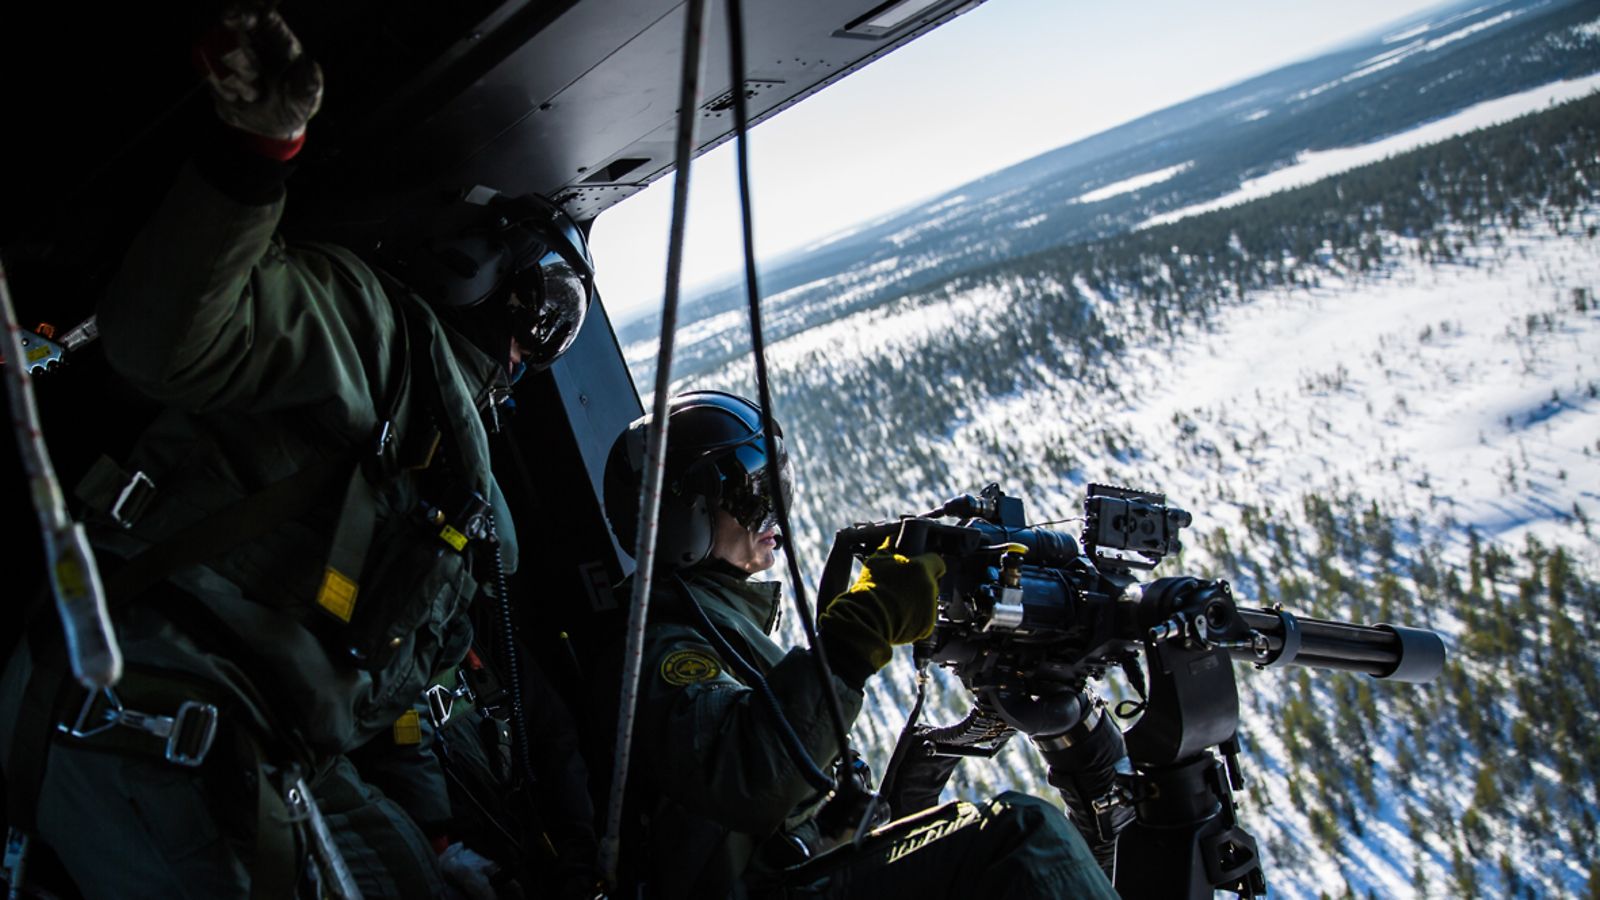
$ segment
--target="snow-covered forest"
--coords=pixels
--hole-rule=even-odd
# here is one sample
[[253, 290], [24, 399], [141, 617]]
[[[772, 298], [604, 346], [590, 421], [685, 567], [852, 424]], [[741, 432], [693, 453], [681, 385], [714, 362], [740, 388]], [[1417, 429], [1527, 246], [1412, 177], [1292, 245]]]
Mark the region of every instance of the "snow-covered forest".
[[[1159, 490], [1196, 515], [1183, 554], [1155, 572], [1228, 578], [1247, 603], [1283, 606], [1322, 618], [1421, 625], [1445, 634], [1451, 658], [1438, 683], [1419, 687], [1324, 671], [1257, 672], [1239, 664], [1247, 788], [1241, 796], [1243, 822], [1261, 839], [1270, 886], [1280, 896], [1589, 896], [1600, 890], [1596, 789], [1600, 779], [1600, 665], [1590, 647], [1600, 634], [1600, 464], [1600, 154], [1600, 99], [1592, 96], [1254, 201], [1127, 233], [1000, 261], [863, 309], [851, 309], [848, 284], [829, 294], [833, 309], [769, 348], [777, 404], [798, 463], [797, 551], [814, 579], [833, 531], [851, 522], [915, 512], [994, 480], [1025, 500], [1034, 521], [1074, 516], [1090, 480]], [[875, 682], [857, 737], [881, 765], [910, 703], [910, 669], [900, 664]], [[1032, 747], [1016, 738], [994, 763], [966, 762], [951, 791], [976, 795], [1013, 787], [1048, 793]], [[679, 383], [753, 393], [749, 363], [736, 358]], [[959, 684], [947, 678], [931, 718], [953, 720], [971, 703]], [[689, 328], [681, 340], [727, 339], [729, 312]]]

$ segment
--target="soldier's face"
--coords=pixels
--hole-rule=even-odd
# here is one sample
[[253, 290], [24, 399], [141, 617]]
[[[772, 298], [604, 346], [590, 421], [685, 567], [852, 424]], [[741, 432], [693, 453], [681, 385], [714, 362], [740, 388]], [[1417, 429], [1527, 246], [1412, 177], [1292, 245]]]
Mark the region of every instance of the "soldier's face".
[[522, 346], [515, 338], [510, 338], [510, 348], [508, 360], [508, 374], [515, 374], [518, 367], [522, 362], [525, 352]]
[[[522, 362], [526, 352], [514, 335], [509, 340], [510, 348], [508, 360], [508, 374], [514, 374]], [[519, 307], [523, 305], [518, 294], [513, 290], [507, 302], [507, 306]]]
[[758, 533], [747, 530], [731, 515], [718, 507], [716, 514], [714, 538], [711, 555], [749, 574], [754, 574], [771, 568], [775, 564], [776, 528], [768, 528]]

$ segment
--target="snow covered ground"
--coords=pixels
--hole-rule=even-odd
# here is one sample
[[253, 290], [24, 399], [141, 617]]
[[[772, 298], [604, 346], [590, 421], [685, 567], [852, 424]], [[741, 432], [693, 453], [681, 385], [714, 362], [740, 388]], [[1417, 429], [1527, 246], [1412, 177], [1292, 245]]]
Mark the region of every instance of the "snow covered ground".
[[1070, 201], [1077, 203], [1094, 203], [1160, 183], [1166, 181], [1187, 170], [1193, 166], [1193, 162], [1189, 161], [1174, 166], [1128, 178], [1083, 194]]
[[1494, 540], [1520, 546], [1527, 532], [1548, 543], [1568, 539], [1574, 507], [1600, 514], [1600, 315], [1593, 295], [1600, 282], [1600, 240], [1541, 232], [1511, 233], [1503, 247], [1482, 246], [1462, 264], [1404, 266], [1374, 284], [1325, 283], [1317, 289], [1280, 292], [1229, 310], [1215, 321], [1215, 330], [1187, 341], [1174, 367], [1169, 347], [1140, 349], [1126, 368], [1147, 402], [1120, 413], [1151, 450], [1158, 465], [1177, 438], [1174, 417], [1200, 423], [1198, 437], [1222, 440], [1238, 435], [1267, 438], [1224, 466], [1233, 484], [1253, 484], [1262, 502], [1293, 502], [1300, 494], [1339, 482], [1377, 495], [1397, 495], [1408, 507], [1435, 507]]
[[[1388, 50], [1360, 64], [1357, 69], [1337, 80], [1302, 92], [1293, 98], [1297, 100], [1316, 95], [1336, 86], [1371, 75], [1398, 64], [1412, 56], [1430, 52], [1510, 21], [1526, 11], [1519, 9], [1507, 11], [1435, 38], [1414, 40], [1393, 49]], [[1419, 35], [1440, 26], [1433, 26], [1411, 31], [1412, 35]], [[1388, 38], [1384, 43], [1393, 43], [1396, 39]], [[1480, 8], [1472, 13], [1484, 11]]]
[[[1382, 276], [1259, 294], [1216, 315], [1206, 329], [1175, 338], [1137, 335], [1118, 365], [1121, 396], [1096, 404], [1068, 373], [1036, 371], [1033, 387], [994, 402], [931, 443], [951, 467], [954, 483], [924, 486], [929, 492], [971, 490], [997, 476], [991, 449], [1003, 440], [1025, 464], [1039, 469], [1048, 447], [1067, 441], [1081, 449], [1079, 474], [1039, 471], [1035, 481], [1054, 484], [1025, 496], [1032, 518], [1073, 514], [1085, 476], [1163, 491], [1195, 515], [1183, 569], [1205, 565], [1199, 537], [1221, 526], [1238, 535], [1240, 510], [1245, 504], [1294, 512], [1305, 494], [1350, 492], [1421, 513], [1425, 530], [1463, 560], [1468, 525], [1489, 540], [1519, 547], [1526, 533], [1565, 548], [1590, 572], [1600, 569], [1600, 543], [1579, 518], [1600, 514], [1600, 240], [1586, 235], [1600, 214], [1593, 209], [1573, 225], [1484, 234], [1452, 263], [1435, 265], [1409, 256], [1405, 240], [1389, 238], [1394, 263]], [[1309, 898], [1350, 888], [1388, 898], [1449, 895], [1449, 848], [1433, 848], [1420, 857], [1431, 888], [1419, 894], [1412, 880], [1419, 857], [1396, 803], [1385, 799], [1336, 857], [1319, 849], [1308, 814], [1290, 803], [1285, 751], [1270, 721], [1253, 722], [1248, 704], [1242, 716], [1252, 738], [1244, 764], [1258, 796], [1277, 798], [1269, 809], [1245, 805], [1246, 824], [1261, 840], [1274, 897]], [[944, 328], [979, 328], [995, 298], [975, 294], [907, 312], [873, 311], [834, 322], [771, 348], [776, 370], [831, 364], [840, 373], [866, 354], [916, 355], [917, 345]], [[966, 762], [951, 792], [973, 796], [1011, 787], [1046, 793], [1033, 750], [1019, 738], [994, 763]], [[861, 744], [887, 752], [910, 697], [910, 672], [901, 663], [874, 683]], [[1568, 859], [1537, 861], [1545, 889], [1575, 890], [1585, 876]], [[968, 703], [960, 686], [946, 679], [930, 704], [929, 721], [949, 721]], [[1242, 675], [1244, 693], [1280, 698], [1291, 682], [1280, 674]], [[1442, 779], [1463, 810], [1472, 791], [1467, 774], [1444, 772]], [[1133, 451], [1117, 457], [1097, 445], [1098, 431], [1124, 436]], [[810, 484], [814, 508], [842, 509], [848, 499], [816, 496], [822, 485]], [[1392, 753], [1379, 745], [1375, 755], [1382, 798]], [[1431, 625], [1454, 637], [1461, 625], [1442, 611]], [[1297, 860], [1273, 862], [1272, 847], [1294, 847]], [[1114, 322], [1122, 312], [1102, 297], [1095, 303]], [[1411, 686], [1378, 684], [1374, 690], [1414, 690]]]
[[1527, 91], [1479, 103], [1453, 114], [1418, 127], [1368, 144], [1322, 151], [1308, 151], [1298, 154], [1294, 163], [1263, 176], [1245, 181], [1237, 190], [1218, 198], [1151, 217], [1137, 227], [1146, 228], [1214, 210], [1238, 205], [1255, 199], [1303, 185], [1411, 150], [1507, 121], [1552, 105], [1584, 97], [1600, 89], [1600, 73], [1576, 79], [1555, 82]]
[[[1419, 511], [1457, 559], [1465, 557], [1468, 526], [1503, 546], [1520, 547], [1526, 534], [1568, 549], [1590, 573], [1600, 567], [1600, 543], [1584, 518], [1600, 512], [1600, 284], [1600, 242], [1577, 231], [1508, 233], [1503, 247], [1483, 246], [1463, 264], [1402, 266], [1380, 281], [1274, 293], [1224, 313], [1209, 332], [1186, 340], [1175, 366], [1170, 347], [1140, 349], [1127, 369], [1148, 401], [1118, 413], [1150, 452], [1171, 496], [1196, 498], [1194, 533], [1226, 525], [1236, 535], [1236, 502], [1293, 509], [1305, 492], [1347, 490]], [[1342, 859], [1315, 852], [1309, 818], [1286, 802], [1289, 781], [1279, 767], [1247, 764], [1262, 796], [1280, 798], [1271, 809], [1245, 809], [1246, 821], [1264, 841], [1300, 847], [1301, 864], [1267, 868], [1276, 896], [1313, 898], [1346, 884], [1382, 897], [1449, 896], [1448, 849], [1435, 848], [1424, 863], [1431, 889], [1420, 895], [1412, 880], [1418, 856], [1394, 802], [1385, 802]], [[1577, 890], [1586, 876], [1570, 858], [1528, 860], [1542, 890]], [[1214, 470], [1175, 472], [1168, 466], [1179, 444], [1233, 446], [1242, 441], [1242, 452], [1223, 452]], [[1284, 758], [1286, 751], [1270, 723], [1254, 723], [1251, 756], [1264, 761]], [[1448, 634], [1459, 633], [1460, 624], [1444, 614], [1428, 624]], [[1462, 772], [1454, 796], [1464, 809], [1472, 787]], [[1284, 689], [1262, 674], [1251, 688], [1275, 693]]]
[[[1032, 520], [1074, 515], [1087, 479], [1161, 491], [1195, 515], [1183, 556], [1156, 574], [1200, 571], [1209, 565], [1202, 538], [1221, 528], [1240, 536], [1244, 507], [1273, 509], [1294, 521], [1307, 494], [1369, 498], [1418, 523], [1409, 540], [1441, 545], [1454, 565], [1465, 562], [1468, 528], [1487, 541], [1515, 549], [1529, 536], [1564, 549], [1591, 579], [1600, 569], [1600, 544], [1592, 523], [1600, 511], [1600, 226], [1600, 207], [1561, 220], [1528, 211], [1522, 231], [1491, 225], [1460, 231], [1451, 262], [1426, 261], [1417, 242], [1388, 234], [1379, 274], [1344, 278], [1323, 270], [1316, 286], [1253, 293], [1177, 335], [1148, 331], [1137, 296], [1096, 296], [1082, 278], [1073, 284], [1111, 333], [1127, 340], [1123, 353], [1084, 362], [1113, 369], [1110, 387], [1091, 391], [1076, 371], [1054, 371], [1014, 359], [1028, 387], [972, 406], [942, 434], [915, 434], [916, 449], [944, 463], [938, 482], [885, 446], [871, 468], [885, 473], [881, 497], [834, 489], [815, 472], [834, 435], [793, 434], [800, 453], [797, 544], [805, 564], [820, 568], [823, 537], [846, 521], [903, 512], [995, 480], [1024, 498]], [[1356, 894], [1392, 898], [1453, 896], [1452, 846], [1435, 837], [1418, 846], [1401, 806], [1427, 807], [1428, 814], [1460, 817], [1473, 802], [1473, 776], [1460, 761], [1427, 774], [1428, 803], [1394, 780], [1394, 735], [1371, 746], [1378, 802], [1362, 808], [1360, 829], [1341, 827], [1338, 851], [1324, 850], [1309, 810], [1291, 800], [1294, 773], [1274, 716], [1252, 716], [1252, 709], [1280, 710], [1294, 683], [1281, 673], [1241, 673], [1248, 792], [1241, 816], [1260, 841], [1274, 897]], [[1064, 298], [1067, 285], [1003, 282], [845, 315], [769, 346], [774, 379], [823, 389], [859, 376], [863, 359], [887, 359], [908, 371], [943, 334], [994, 335], [995, 312], [1023, 293]], [[1301, 160], [1307, 181], [1599, 88], [1597, 75], [1485, 104], [1383, 142]], [[1490, 881], [1501, 853], [1525, 862], [1524, 884], [1541, 896], [1580, 893], [1588, 876], [1571, 844], [1531, 842], [1526, 832], [1506, 829], [1480, 855], [1479, 870]], [[912, 677], [903, 658], [871, 684], [856, 743], [880, 770], [910, 701]], [[976, 797], [1012, 788], [1050, 795], [1032, 747], [1018, 738], [993, 762], [964, 762], [950, 793]], [[963, 689], [941, 673], [924, 720], [948, 723], [971, 704]], [[684, 340], [725, 340], [740, 312], [685, 329]], [[1427, 622], [1456, 646], [1464, 624], [1441, 608]], [[706, 380], [740, 391], [749, 364], [742, 360]], [[1379, 682], [1373, 693], [1422, 690]], [[1556, 778], [1545, 766], [1534, 775], [1550, 788]], [[870, 415], [892, 418], [895, 404], [886, 402]], [[788, 621], [786, 640], [799, 643], [798, 627]]]

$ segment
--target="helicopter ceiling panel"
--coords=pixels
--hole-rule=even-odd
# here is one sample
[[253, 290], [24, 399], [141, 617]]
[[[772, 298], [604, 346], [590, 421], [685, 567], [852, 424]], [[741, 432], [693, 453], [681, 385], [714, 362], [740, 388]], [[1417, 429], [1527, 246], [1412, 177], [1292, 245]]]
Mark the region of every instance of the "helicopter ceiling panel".
[[[681, 0], [581, 0], [550, 17], [547, 8], [498, 9], [492, 21], [473, 30], [467, 43], [489, 45], [488, 52], [453, 45], [409, 87], [364, 120], [347, 122], [334, 158], [314, 160], [321, 210], [359, 210], [391, 234], [427, 226], [418, 213], [479, 184], [512, 194], [534, 191], [558, 197], [577, 218], [584, 221], [672, 170], [686, 6]], [[769, 116], [930, 28], [976, 5], [976, 0], [810, 0], [746, 0], [746, 74], [742, 84], [753, 122]], [[724, 4], [712, 1], [706, 37], [697, 145], [702, 152], [732, 135], [732, 95]], [[547, 17], [531, 27], [525, 19], [536, 12]]]
[[[279, 9], [326, 72], [326, 96], [289, 186], [286, 233], [342, 242], [357, 249], [439, 233], [467, 214], [459, 199], [480, 184], [511, 194], [534, 191], [557, 197], [582, 222], [672, 170], [686, 6], [685, 0], [467, 0], [446, 4], [412, 0], [281, 1]], [[88, 18], [72, 4], [12, 3], [0, 29], [0, 70], [13, 120], [26, 126], [8, 148], [7, 205], [0, 213], [0, 240], [10, 259], [42, 261], [45, 281], [77, 280], [86, 298], [108, 274], [177, 169], [215, 127], [208, 90], [189, 62], [192, 45], [219, 18], [220, 0], [180, 0], [171, 4], [107, 6]], [[747, 69], [742, 84], [752, 121], [760, 121], [982, 1], [974, 0], [744, 0]], [[710, 0], [696, 146], [701, 152], [731, 137], [733, 123], [724, 1]]]

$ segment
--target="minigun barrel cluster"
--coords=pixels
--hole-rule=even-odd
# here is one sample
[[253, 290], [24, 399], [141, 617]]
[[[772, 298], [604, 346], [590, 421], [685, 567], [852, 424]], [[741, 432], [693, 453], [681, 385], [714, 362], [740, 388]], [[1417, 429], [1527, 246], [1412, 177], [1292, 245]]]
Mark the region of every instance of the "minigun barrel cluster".
[[[920, 656], [948, 666], [973, 688], [1002, 682], [1036, 695], [1101, 674], [1110, 666], [1135, 655], [1146, 644], [1174, 638], [1223, 649], [1262, 668], [1296, 665], [1346, 670], [1404, 682], [1430, 682], [1444, 666], [1444, 642], [1432, 631], [1391, 624], [1367, 625], [1299, 617], [1287, 610], [1239, 608], [1225, 582], [1165, 578], [1144, 585], [1134, 578], [1134, 570], [1148, 570], [1181, 546], [1178, 532], [1192, 521], [1189, 513], [1168, 505], [1161, 494], [1090, 484], [1081, 543], [1068, 533], [1026, 525], [1021, 501], [990, 485], [977, 495], [963, 495], [921, 516], [855, 526], [840, 531], [823, 577], [823, 594], [843, 588], [851, 558], [873, 551], [887, 539], [901, 553], [940, 552], [949, 570], [941, 585], [940, 618], [934, 636], [918, 648]], [[937, 520], [946, 515], [963, 517], [957, 525]], [[1204, 615], [1184, 607], [1197, 602]]]
[[[1299, 617], [1288, 610], [1240, 608], [1227, 581], [1178, 576], [1143, 582], [1134, 577], [1180, 549], [1179, 531], [1190, 524], [1191, 514], [1166, 504], [1164, 495], [1090, 484], [1081, 538], [1026, 523], [1021, 502], [991, 484], [977, 495], [963, 495], [923, 515], [841, 529], [825, 567], [820, 592], [829, 597], [844, 589], [854, 559], [876, 551], [887, 541], [903, 555], [938, 552], [946, 563], [934, 633], [915, 647], [918, 667], [934, 662], [951, 670], [976, 697], [972, 711], [959, 723], [924, 731], [925, 744], [937, 755], [993, 756], [1016, 731], [1027, 734], [1052, 767], [1052, 785], [1063, 770], [1082, 768], [1069, 751], [1089, 732], [1111, 749], [1125, 747], [1133, 772], [1129, 793], [1138, 815], [1116, 841], [1116, 888], [1126, 896], [1210, 897], [1218, 887], [1251, 898], [1266, 892], [1255, 841], [1236, 818], [1232, 791], [1240, 787], [1237, 690], [1229, 658], [1268, 668], [1295, 665], [1346, 670], [1400, 682], [1431, 682], [1443, 668], [1445, 652], [1441, 636], [1424, 629], [1389, 624], [1367, 625]], [[1087, 681], [1122, 667], [1140, 698], [1137, 721], [1126, 730], [1102, 727], [1103, 704]], [[1095, 810], [1118, 803], [1109, 794], [1087, 798]]]
[[[1404, 626], [1385, 624], [1368, 626], [1298, 617], [1284, 610], [1239, 608], [1239, 616], [1261, 637], [1265, 656], [1256, 652], [1253, 659], [1265, 668], [1291, 664], [1359, 672], [1375, 677], [1410, 683], [1430, 683], [1443, 668], [1445, 654], [1443, 642], [1435, 632]], [[1235, 657], [1244, 657], [1244, 652], [1234, 651]]]

